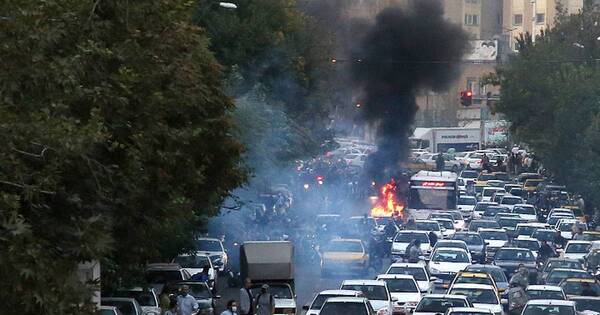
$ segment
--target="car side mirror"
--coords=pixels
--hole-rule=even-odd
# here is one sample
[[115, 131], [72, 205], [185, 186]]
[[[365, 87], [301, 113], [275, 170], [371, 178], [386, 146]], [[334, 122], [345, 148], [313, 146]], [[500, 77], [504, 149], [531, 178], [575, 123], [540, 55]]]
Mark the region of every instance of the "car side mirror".
[[435, 277], [431, 277], [430, 280], [430, 282], [434, 282], [438, 280], [438, 278], [434, 276]]
[[303, 304], [302, 309], [308, 311], [309, 309], [309, 305], [304, 305]]

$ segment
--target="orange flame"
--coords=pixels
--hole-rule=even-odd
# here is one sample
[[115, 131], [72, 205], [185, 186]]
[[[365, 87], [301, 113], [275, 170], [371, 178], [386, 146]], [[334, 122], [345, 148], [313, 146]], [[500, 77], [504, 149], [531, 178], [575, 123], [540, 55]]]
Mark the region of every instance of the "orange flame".
[[380, 189], [380, 196], [376, 205], [372, 208], [370, 212], [372, 217], [382, 217], [401, 216], [404, 209], [404, 205], [400, 204], [396, 198], [396, 182], [392, 179], [387, 183]]

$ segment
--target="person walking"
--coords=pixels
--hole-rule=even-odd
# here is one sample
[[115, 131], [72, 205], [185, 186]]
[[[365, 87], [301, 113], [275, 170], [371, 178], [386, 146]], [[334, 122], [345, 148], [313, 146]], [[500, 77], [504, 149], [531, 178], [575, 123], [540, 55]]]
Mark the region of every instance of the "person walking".
[[235, 300], [229, 300], [227, 303], [227, 309], [220, 314], [222, 315], [238, 315], [237, 310], [237, 304]]
[[240, 290], [240, 315], [254, 315], [254, 298], [250, 289], [252, 285], [251, 279], [247, 277], [244, 281], [244, 286]]
[[445, 161], [442, 153], [440, 152], [437, 157], [436, 160], [436, 170], [440, 172], [443, 171], [444, 171], [445, 163]]
[[432, 231], [431, 230], [428, 234], [430, 241], [431, 248], [433, 248], [436, 244], [438, 240], [438, 238], [436, 234]]
[[414, 245], [412, 246], [407, 254], [408, 254], [408, 262], [411, 263], [418, 263], [419, 261], [419, 257], [422, 256], [422, 252], [420, 246], [421, 246], [421, 242], [418, 238], [414, 240]]
[[191, 296], [189, 293], [189, 286], [183, 285], [181, 288], [181, 295], [177, 299], [177, 315], [190, 315], [194, 314], [198, 311], [199, 307], [198, 303], [195, 297]]
[[269, 288], [268, 284], [263, 284], [261, 288], [261, 293], [257, 296], [256, 300], [257, 310], [256, 315], [273, 315], [275, 311], [275, 303], [274, 298], [269, 292]]

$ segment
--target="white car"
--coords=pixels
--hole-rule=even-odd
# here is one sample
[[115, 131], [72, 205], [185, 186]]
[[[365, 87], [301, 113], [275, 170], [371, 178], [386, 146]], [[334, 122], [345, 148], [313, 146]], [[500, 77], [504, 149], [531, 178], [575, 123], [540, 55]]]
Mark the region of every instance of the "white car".
[[512, 210], [515, 206], [517, 204], [521, 204], [523, 203], [523, 199], [521, 197], [509, 195], [504, 195], [501, 200], [499, 204], [502, 206], [504, 206]]
[[466, 296], [462, 295], [434, 294], [430, 294], [424, 296], [419, 303], [415, 309], [412, 315], [433, 315], [444, 314], [449, 308], [464, 307], [472, 307], [472, 305], [469, 301]]
[[[465, 189], [467, 185], [470, 182], [474, 183], [479, 175], [477, 171], [471, 170], [462, 170], [458, 176], [458, 181], [462, 181], [462, 185]], [[457, 159], [461, 163], [461, 159], [457, 158]], [[464, 159], [462, 159], [462, 161], [464, 161]]]
[[450, 237], [456, 232], [454, 228], [454, 220], [441, 218], [435, 218], [434, 221], [437, 221], [441, 228], [441, 231], [443, 238], [448, 238]]
[[506, 230], [502, 229], [484, 228], [480, 228], [478, 232], [483, 239], [486, 245], [486, 249], [491, 252], [495, 252], [497, 249], [502, 247], [506, 245], [509, 239]]
[[369, 300], [374, 310], [380, 315], [392, 315], [393, 311], [393, 300], [388, 289], [386, 282], [377, 280], [344, 280], [339, 289], [346, 290], [350, 290], [361, 291], [365, 297]]
[[557, 223], [555, 227], [556, 230], [560, 231], [561, 236], [566, 239], [572, 239], [573, 235], [573, 227], [574, 225], [583, 230], [587, 230], [587, 225], [583, 223], [576, 219], [560, 219]]
[[465, 218], [472, 218], [473, 214], [473, 211], [477, 203], [477, 199], [473, 196], [467, 196], [463, 195], [458, 198], [457, 204], [457, 208], [462, 214]]
[[364, 165], [367, 159], [367, 154], [349, 154], [344, 156], [344, 159], [347, 164], [352, 166], [356, 166], [361, 168], [365, 166]]
[[196, 246], [198, 251], [205, 254], [209, 256], [213, 265], [218, 271], [222, 273], [226, 271], [228, 266], [228, 256], [220, 239], [214, 238], [203, 237], [196, 240]]
[[463, 270], [468, 266], [472, 264], [472, 260], [469, 252], [463, 249], [455, 248], [441, 248], [432, 253], [431, 258], [428, 265], [430, 274], [434, 275], [439, 274], [453, 274]]
[[550, 217], [554, 215], [555, 214], [565, 214], [573, 216], [575, 215], [571, 209], [563, 208], [553, 208], [553, 210], [552, 208], [548, 214], [548, 217]]
[[574, 259], [583, 260], [586, 255], [590, 252], [592, 246], [591, 242], [587, 241], [571, 240], [566, 245], [561, 257], [568, 259]]
[[502, 304], [497, 292], [493, 286], [490, 285], [480, 284], [460, 283], [454, 285], [448, 290], [448, 294], [457, 295], [463, 295], [467, 297], [474, 307], [486, 309], [491, 311], [496, 315], [502, 315], [503, 311]]
[[473, 218], [471, 219], [479, 219], [483, 217], [483, 215], [489, 206], [498, 206], [498, 203], [494, 202], [490, 202], [488, 201], [486, 202], [478, 202], [475, 207], [473, 211]]
[[575, 302], [571, 301], [557, 300], [532, 300], [528, 301], [523, 310], [522, 315], [554, 314], [573, 315], [577, 314]]
[[518, 214], [520, 218], [529, 221], [533, 222], [537, 221], [537, 213], [534, 205], [524, 204], [520, 203], [522, 204], [515, 204], [512, 209], [512, 213], [517, 214]]
[[566, 300], [567, 298], [563, 290], [560, 286], [544, 285], [528, 285], [525, 291], [530, 301], [531, 300]]
[[[286, 314], [295, 313], [297, 307], [295, 299], [295, 295], [290, 285], [286, 283], [268, 283], [269, 287], [269, 293], [273, 296], [275, 304], [275, 314]], [[262, 286], [262, 284], [254, 284], [252, 290], [253, 296], [257, 297], [260, 293], [260, 289]]]
[[333, 297], [326, 300], [321, 309], [319, 314], [327, 315], [350, 314], [356, 313], [357, 314], [365, 314], [370, 315], [374, 314], [373, 306], [367, 298], [361, 297]]
[[302, 310], [306, 310], [305, 315], [319, 315], [321, 309], [326, 300], [330, 298], [339, 297], [361, 297], [363, 292], [351, 290], [326, 290], [320, 292], [315, 296], [310, 305], [304, 305]]
[[421, 242], [420, 247], [423, 253], [428, 253], [431, 249], [429, 237], [427, 232], [421, 231], [413, 231], [405, 230], [397, 233], [393, 241], [391, 251], [393, 258], [397, 259], [401, 256], [406, 254], [405, 252], [407, 247], [412, 240], [419, 239]]
[[399, 313], [408, 314], [412, 312], [421, 299], [422, 295], [418, 286], [418, 285], [413, 276], [409, 275], [402, 275], [385, 274], [381, 275], [378, 275], [376, 280], [381, 280], [386, 282], [389, 291], [393, 299], [395, 300], [393, 313]]
[[529, 236], [525, 236], [521, 235], [514, 239], [512, 244], [514, 247], [521, 248], [526, 248], [532, 251], [533, 255], [537, 259], [539, 251], [541, 246], [540, 241], [534, 238]]
[[439, 240], [434, 247], [432, 251], [435, 251], [439, 249], [446, 248], [457, 248], [462, 249], [468, 252], [469, 251], [466, 242], [465, 242], [461, 240], [443, 239], [445, 240]]
[[210, 257], [201, 253], [197, 253], [193, 255], [185, 254], [180, 255], [173, 259], [172, 263], [177, 263], [193, 277], [195, 275], [202, 272], [204, 268], [208, 268], [208, 276], [209, 280], [207, 282], [208, 286], [213, 289], [217, 283], [217, 272], [212, 263]]
[[481, 196], [481, 201], [484, 202], [488, 202], [492, 201], [491, 199], [495, 193], [506, 193], [504, 189], [503, 188], [495, 187], [484, 187]]
[[442, 230], [441, 229], [440, 225], [437, 221], [433, 220], [415, 220], [415, 230], [420, 231], [433, 232], [438, 238], [439, 239], [443, 238]]
[[434, 277], [431, 277], [425, 268], [425, 266], [421, 264], [407, 263], [392, 263], [386, 272], [387, 275], [409, 275], [413, 277], [417, 283], [419, 288], [422, 293], [430, 293], [432, 289], [432, 283], [438, 279]]
[[480, 308], [470, 307], [458, 307], [454, 308], [450, 308], [446, 311], [445, 315], [495, 315], [489, 310]]

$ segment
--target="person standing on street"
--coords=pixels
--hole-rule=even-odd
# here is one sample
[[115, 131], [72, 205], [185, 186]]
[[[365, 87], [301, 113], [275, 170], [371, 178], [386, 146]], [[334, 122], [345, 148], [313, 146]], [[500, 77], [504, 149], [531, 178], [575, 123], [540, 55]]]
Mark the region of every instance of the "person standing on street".
[[189, 294], [189, 287], [186, 285], [182, 285], [181, 290], [182, 294], [177, 298], [177, 315], [190, 315], [194, 314], [198, 311], [199, 307], [197, 300]]
[[229, 300], [227, 303], [227, 309], [220, 314], [222, 315], [238, 315], [237, 310], [237, 305], [235, 300]]
[[440, 172], [443, 171], [444, 171], [445, 163], [445, 161], [442, 153], [440, 152], [437, 157], [436, 160], [436, 170]]
[[275, 311], [275, 304], [274, 297], [268, 292], [269, 288], [268, 284], [263, 284], [261, 288], [261, 293], [257, 296], [256, 300], [257, 310], [257, 315], [273, 315]]
[[252, 284], [251, 279], [247, 277], [244, 281], [244, 287], [240, 289], [240, 315], [254, 315], [254, 298], [250, 289]]

